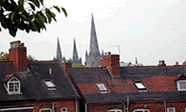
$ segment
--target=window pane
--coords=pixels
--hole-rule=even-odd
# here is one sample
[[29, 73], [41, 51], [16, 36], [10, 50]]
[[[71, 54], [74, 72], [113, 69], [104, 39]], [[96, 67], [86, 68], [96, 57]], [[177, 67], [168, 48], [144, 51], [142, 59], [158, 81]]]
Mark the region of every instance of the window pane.
[[15, 92], [18, 92], [19, 90], [19, 83], [15, 83]]
[[168, 108], [168, 112], [174, 112], [174, 108]]
[[186, 82], [179, 82], [180, 86], [180, 89], [186, 89]]
[[49, 110], [41, 110], [41, 112], [52, 112]]
[[138, 88], [141, 89], [145, 88], [145, 86], [141, 83], [135, 83]]
[[14, 91], [13, 84], [14, 83], [9, 83], [9, 92], [13, 92]]
[[100, 83], [102, 84], [97, 84], [98, 88], [101, 90], [107, 90], [104, 84]]

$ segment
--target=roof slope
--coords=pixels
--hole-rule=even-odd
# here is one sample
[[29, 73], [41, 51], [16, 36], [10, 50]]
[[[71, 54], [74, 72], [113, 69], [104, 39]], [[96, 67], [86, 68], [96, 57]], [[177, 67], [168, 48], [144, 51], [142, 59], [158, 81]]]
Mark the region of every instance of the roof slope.
[[[1, 96], [0, 97], [0, 101], [27, 100], [38, 100], [63, 99], [67, 99], [80, 98], [78, 94], [70, 81], [67, 76], [63, 71], [61, 64], [58, 62], [48, 61], [50, 62], [29, 62], [28, 64], [29, 72], [25, 72], [15, 73], [14, 76], [15, 76], [20, 80], [21, 84], [21, 94], [8, 95], [8, 94], [2, 84], [0, 84], [0, 88], [1, 88], [0, 92]], [[44, 82], [45, 79], [49, 79], [53, 82], [56, 87], [56, 90], [48, 90], [48, 88]], [[0, 78], [3, 79], [7, 73], [2, 73], [4, 74], [0, 75]], [[49, 68], [52, 68], [52, 73], [50, 76], [49, 72]], [[6, 69], [7, 68], [3, 69], [6, 70]], [[0, 68], [1, 70], [1, 66]]]
[[[186, 72], [186, 68], [185, 66], [175, 67], [171, 66], [173, 67], [126, 67], [120, 68], [122, 73], [113, 79], [106, 68], [99, 68], [93, 69], [89, 68], [81, 69], [69, 69], [69, 72], [72, 77], [77, 84], [78, 87], [82, 93], [83, 97], [86, 99], [87, 103], [98, 103], [103, 102], [101, 103], [110, 102], [118, 102], [127, 101], [127, 97], [129, 97], [130, 101], [155, 100], [177, 100], [186, 99], [186, 92], [182, 91], [177, 91], [177, 87], [175, 81], [180, 74], [184, 74]], [[134, 83], [137, 80], [141, 80], [144, 85], [147, 89], [147, 92], [139, 92]], [[100, 91], [97, 86], [96, 83], [104, 83], [104, 84], [108, 91], [108, 93], [100, 93]]]

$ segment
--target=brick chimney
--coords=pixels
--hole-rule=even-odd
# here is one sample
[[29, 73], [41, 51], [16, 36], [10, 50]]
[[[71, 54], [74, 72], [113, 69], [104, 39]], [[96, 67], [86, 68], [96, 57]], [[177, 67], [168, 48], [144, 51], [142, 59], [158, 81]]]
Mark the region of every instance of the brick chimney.
[[14, 41], [10, 43], [9, 56], [9, 61], [13, 61], [14, 62], [16, 66], [18, 71], [27, 71], [27, 54], [26, 47], [24, 47], [24, 43], [20, 43], [22, 42], [18, 40], [19, 41]]
[[66, 73], [68, 68], [72, 68], [72, 64], [71, 64], [70, 60], [64, 60], [62, 63], [62, 65], [65, 71], [66, 71]]
[[120, 75], [120, 68], [119, 59], [119, 55], [111, 55], [111, 52], [108, 52], [108, 55], [104, 55], [102, 58], [101, 63], [101, 67], [108, 67], [110, 71], [113, 75]]
[[159, 62], [158, 66], [166, 66], [165, 61], [163, 60], [159, 60]]

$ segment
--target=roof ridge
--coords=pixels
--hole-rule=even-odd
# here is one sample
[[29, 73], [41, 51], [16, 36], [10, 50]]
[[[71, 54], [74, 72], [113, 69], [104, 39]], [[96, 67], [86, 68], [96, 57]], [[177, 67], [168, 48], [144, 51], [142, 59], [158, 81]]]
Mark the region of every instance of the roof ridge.
[[43, 60], [39, 61], [31, 61], [27, 63], [48, 63], [55, 62], [59, 62], [59, 60]]
[[13, 64], [13, 61], [0, 61], [0, 64]]
[[123, 67], [119, 67], [122, 68], [173, 68], [186, 67], [186, 65], [171, 65], [167, 66], [135, 66]]

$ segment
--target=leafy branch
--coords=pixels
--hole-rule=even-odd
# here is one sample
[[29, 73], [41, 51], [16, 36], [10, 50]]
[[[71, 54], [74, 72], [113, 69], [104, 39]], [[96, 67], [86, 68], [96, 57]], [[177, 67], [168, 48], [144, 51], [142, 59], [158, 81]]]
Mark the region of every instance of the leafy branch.
[[[44, 4], [43, 0], [17, 0], [17, 2], [14, 1], [16, 0], [1, 0], [0, 3], [0, 24], [1, 22], [0, 30], [1, 32], [1, 27], [2, 27], [9, 30], [9, 34], [15, 37], [18, 30], [23, 30], [29, 33], [30, 31], [39, 32], [44, 29], [46, 30], [46, 24], [50, 24], [52, 20], [57, 21], [55, 17], [56, 17], [56, 15], [55, 13], [50, 10], [52, 9], [54, 9], [57, 10], [60, 14], [61, 10], [67, 18], [67, 13], [65, 9], [63, 7], [55, 5], [49, 8], [45, 7]], [[41, 7], [42, 5], [42, 9]]]

